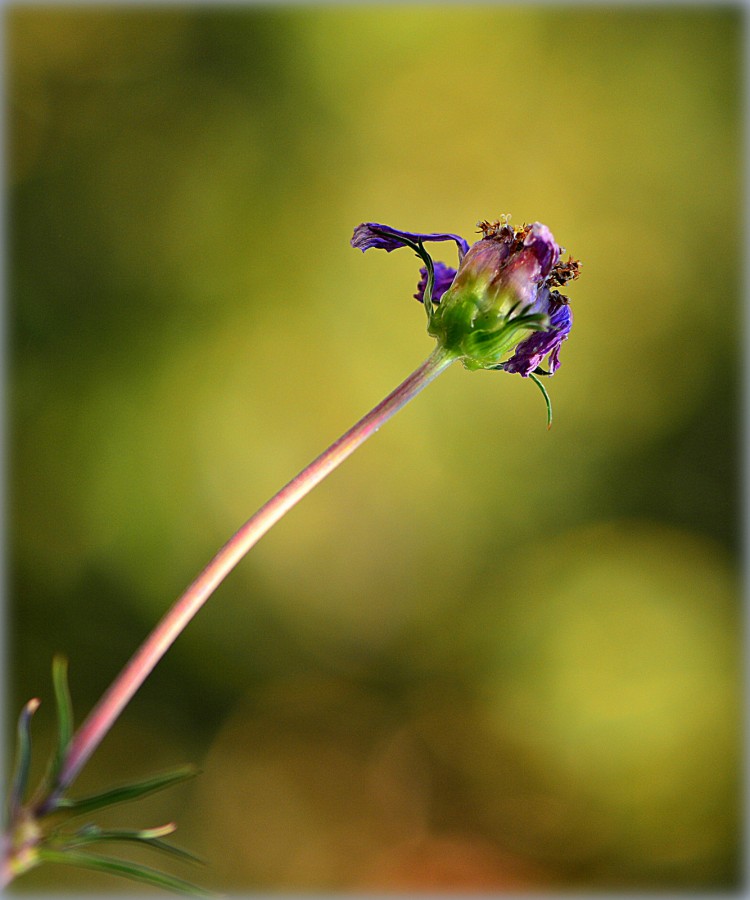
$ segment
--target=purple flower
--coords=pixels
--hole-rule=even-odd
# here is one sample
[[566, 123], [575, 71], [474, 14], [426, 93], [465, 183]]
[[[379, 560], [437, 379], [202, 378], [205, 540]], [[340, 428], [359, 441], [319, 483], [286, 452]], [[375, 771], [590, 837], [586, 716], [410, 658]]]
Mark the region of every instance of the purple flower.
[[[445, 348], [460, 357], [467, 368], [494, 368], [522, 375], [553, 374], [559, 367], [559, 350], [571, 329], [572, 319], [567, 297], [552, 289], [578, 277], [579, 263], [571, 259], [566, 263], [560, 261], [560, 249], [548, 227], [538, 222], [514, 230], [505, 217], [502, 221], [479, 223], [482, 238], [470, 247], [464, 239], [455, 234], [406, 232], [375, 223], [365, 223], [356, 228], [351, 244], [360, 249], [380, 248], [389, 252], [402, 246], [411, 247], [427, 264], [421, 270], [415, 298], [424, 303], [428, 279], [428, 265], [435, 269], [431, 301], [428, 305], [429, 330]], [[457, 270], [441, 262], [433, 262], [422, 246], [423, 242], [453, 240], [459, 249], [459, 265]], [[549, 372], [538, 368], [547, 357]]]

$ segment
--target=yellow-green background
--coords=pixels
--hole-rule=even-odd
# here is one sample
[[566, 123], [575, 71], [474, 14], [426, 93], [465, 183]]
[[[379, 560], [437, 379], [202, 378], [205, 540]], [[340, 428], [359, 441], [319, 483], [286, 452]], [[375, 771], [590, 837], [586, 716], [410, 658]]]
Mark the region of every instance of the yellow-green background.
[[[9, 718], [29, 696], [40, 696], [37, 751], [52, 738], [51, 655], [67, 654], [76, 713], [83, 716], [159, 616], [233, 530], [290, 477], [410, 372], [431, 350], [421, 307], [412, 298], [419, 264], [409, 252], [360, 254], [348, 245], [353, 228], [364, 219], [411, 230], [474, 233], [477, 220], [512, 212], [515, 222], [542, 220], [583, 266], [570, 290], [575, 325], [550, 388], [556, 424], [546, 433], [542, 399], [531, 382], [499, 373], [448, 371], [268, 535], [195, 620], [126, 711], [76, 785], [79, 794], [190, 760], [203, 769], [198, 780], [104, 820], [146, 826], [177, 819], [179, 842], [208, 859], [207, 870], [171, 869], [219, 890], [719, 890], [737, 886], [740, 868], [740, 612], [737, 479], [741, 261], [741, 11], [732, 7], [419, 6], [15, 8], [6, 11], [7, 206]], [[26, 889], [124, 889], [110, 880], [49, 867], [17, 884]]]

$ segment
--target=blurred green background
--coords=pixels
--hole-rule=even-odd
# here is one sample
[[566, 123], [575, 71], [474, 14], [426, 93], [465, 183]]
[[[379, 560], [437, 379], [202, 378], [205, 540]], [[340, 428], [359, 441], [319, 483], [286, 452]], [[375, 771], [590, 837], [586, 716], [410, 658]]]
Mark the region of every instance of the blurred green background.
[[[204, 773], [191, 783], [104, 819], [142, 827], [177, 819], [179, 842], [209, 860], [209, 869], [172, 871], [220, 890], [728, 890], [740, 882], [741, 639], [738, 502], [741, 251], [742, 13], [739, 7], [387, 6], [15, 8], [6, 10], [7, 69], [9, 718], [30, 695], [43, 698], [35, 732], [40, 752], [52, 736], [51, 656], [68, 655], [76, 714], [82, 718], [158, 618], [227, 537], [270, 495], [408, 374], [432, 349], [414, 293], [419, 264], [409, 252], [359, 254], [348, 243], [359, 221], [473, 236], [477, 220], [512, 213], [515, 222], [542, 220], [583, 267], [570, 292], [576, 322], [551, 389], [556, 423], [548, 434], [537, 388], [522, 378], [453, 367], [276, 527], [220, 589], [143, 687], [77, 782], [78, 794], [192, 760]], [[131, 890], [130, 884], [49, 867], [18, 882], [14, 889]]]

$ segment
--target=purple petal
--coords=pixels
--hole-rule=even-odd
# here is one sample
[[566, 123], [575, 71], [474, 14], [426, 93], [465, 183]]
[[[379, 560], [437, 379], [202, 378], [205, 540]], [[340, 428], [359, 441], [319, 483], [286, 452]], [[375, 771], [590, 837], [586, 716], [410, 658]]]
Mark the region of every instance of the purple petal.
[[[434, 283], [432, 295], [432, 302], [438, 304], [442, 296], [452, 284], [457, 270], [439, 261], [434, 263]], [[424, 303], [424, 294], [427, 284], [427, 269], [423, 266], [420, 270], [421, 278], [417, 287], [417, 293], [413, 296], [420, 302]]]
[[458, 235], [447, 233], [416, 233], [398, 230], [386, 225], [375, 223], [362, 223], [355, 229], [351, 242], [352, 247], [364, 251], [373, 248], [386, 250], [388, 252], [407, 245], [405, 241], [442, 241], [451, 240], [456, 242], [459, 250], [459, 258], [463, 257], [469, 246], [467, 241]]
[[[459, 271], [458, 280], [460, 284], [464, 270], [475, 279], [484, 276], [496, 293], [509, 292], [523, 308], [537, 307], [539, 311], [548, 312], [549, 291], [540, 288], [559, 258], [559, 248], [547, 226], [537, 222], [518, 232], [508, 234], [507, 226], [495, 235], [484, 238], [472, 247], [467, 254]], [[515, 238], [521, 235], [523, 239], [520, 247]]]
[[541, 223], [535, 222], [530, 227], [524, 239], [524, 247], [529, 248], [539, 264], [540, 272], [539, 279], [544, 281], [559, 258], [560, 250], [549, 228]]
[[550, 315], [550, 326], [548, 330], [535, 332], [519, 343], [513, 356], [502, 366], [505, 371], [526, 377], [540, 365], [545, 356], [549, 355], [549, 371], [551, 375], [560, 367], [559, 356], [560, 345], [566, 340], [571, 329], [572, 319], [570, 308], [567, 304], [562, 304]]

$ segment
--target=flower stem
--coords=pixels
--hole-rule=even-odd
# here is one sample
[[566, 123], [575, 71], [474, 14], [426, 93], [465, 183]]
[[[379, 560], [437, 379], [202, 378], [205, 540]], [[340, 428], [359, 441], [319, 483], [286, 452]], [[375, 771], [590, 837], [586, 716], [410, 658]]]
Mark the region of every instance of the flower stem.
[[384, 399], [270, 499], [232, 536], [164, 616], [114, 681], [73, 737], [54, 792], [39, 804], [38, 812], [42, 813], [53, 808], [55, 799], [71, 784], [124, 708], [172, 644], [218, 586], [265, 533], [299, 501], [342, 462], [384, 423], [455, 360], [456, 356], [438, 347], [429, 358]]

